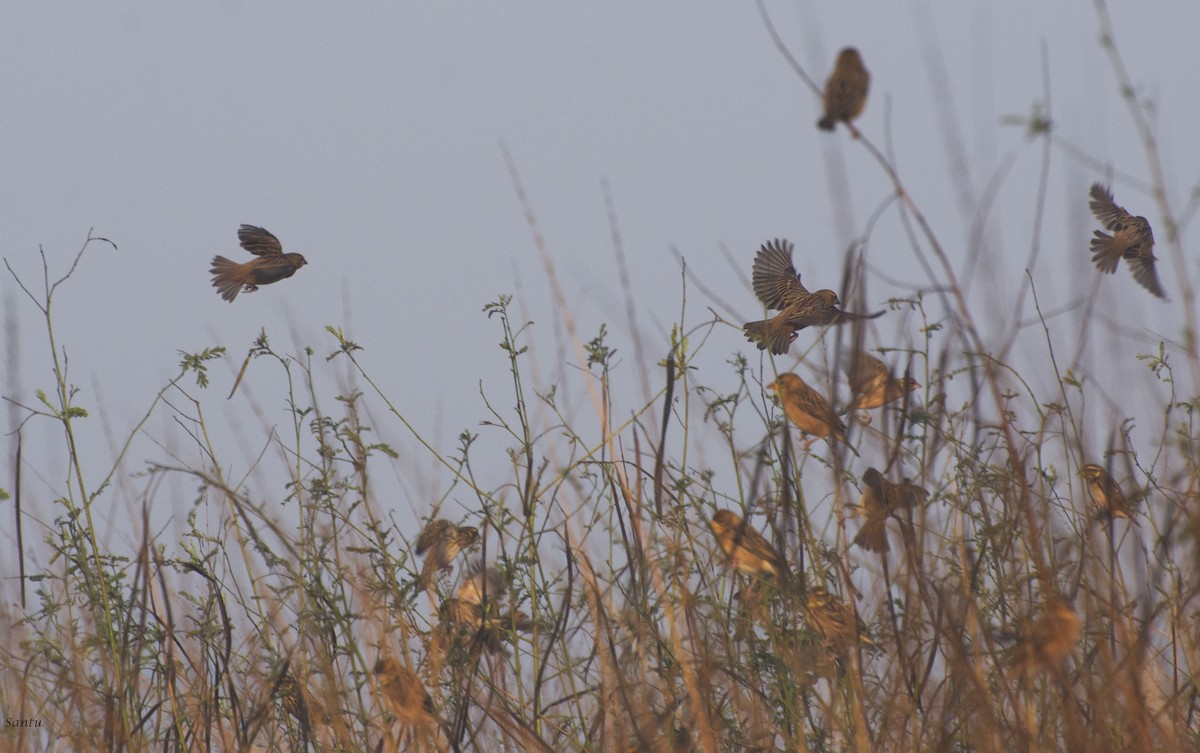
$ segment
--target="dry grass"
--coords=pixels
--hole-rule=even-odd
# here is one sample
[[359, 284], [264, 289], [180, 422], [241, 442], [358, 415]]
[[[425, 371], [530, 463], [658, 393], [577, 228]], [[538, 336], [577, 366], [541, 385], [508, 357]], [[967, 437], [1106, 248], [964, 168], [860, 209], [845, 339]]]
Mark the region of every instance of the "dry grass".
[[[576, 383], [538, 393], [528, 387], [529, 332], [512, 326], [508, 297], [484, 308], [510, 362], [510, 409], [493, 409], [485, 419], [507, 438], [505, 458], [477, 460], [469, 431], [449, 456], [426, 443], [360, 361], [362, 348], [331, 327], [332, 361], [279, 354], [264, 333], [250, 354], [279, 370], [289, 387], [290, 426], [259, 439], [287, 450], [258, 460], [255, 473], [270, 480], [275, 499], [257, 498], [217, 460], [205, 417], [207, 369], [223, 348], [187, 355], [148, 413], [174, 417], [199, 463], [169, 455], [145, 468], [144, 516], [133, 552], [102, 547], [93, 508], [124, 490], [86, 475], [74, 427], [82, 419], [53, 340], [52, 289], [31, 297], [43, 309], [60, 384], [30, 416], [58, 424], [72, 465], [44, 537], [49, 566], [28, 578], [27, 608], [5, 606], [0, 681], [2, 751], [95, 750], [996, 751], [1190, 751], [1200, 747], [1196, 677], [1200, 476], [1193, 411], [1200, 403], [1200, 359], [1185, 346], [1147, 345], [1145, 380], [1171, 389], [1162, 442], [1139, 454], [1122, 413], [1110, 415], [1112, 471], [1141, 512], [1138, 523], [1097, 521], [1078, 469], [1101, 459], [1083, 449], [1081, 412], [1090, 386], [1059, 366], [1040, 328], [1021, 330], [1048, 358], [1049, 388], [1033, 387], [976, 328], [974, 312], [919, 207], [882, 155], [863, 139], [895, 184], [924, 249], [945, 273], [937, 318], [930, 320], [926, 290], [890, 303], [894, 316], [914, 325], [921, 343], [902, 355], [922, 387], [851, 430], [862, 459], [822, 442], [802, 446], [764, 390], [776, 367], [734, 356], [724, 372], [701, 366], [704, 352], [728, 352], [737, 332], [715, 319], [685, 334], [679, 324], [660, 363], [618, 368], [605, 331], [586, 342], [563, 312], [581, 366]], [[459, 523], [478, 527], [482, 543], [424, 590], [417, 585], [421, 564], [373, 491], [372, 474], [407, 464], [435, 468], [475, 509]], [[885, 521], [890, 551], [878, 555], [853, 545], [862, 474], [873, 465], [895, 482], [905, 475], [930, 493], [923, 504], [896, 506]], [[733, 571], [707, 528], [719, 508], [744, 516], [789, 563], [790, 576], [753, 578]], [[793, 350], [818, 342], [806, 361], [821, 386], [845, 382], [841, 365], [867, 333], [837, 328], [803, 334]], [[169, 538], [151, 525], [149, 512], [181, 478], [195, 492], [186, 531]], [[861, 620], [869, 641], [830, 642], [810, 604], [822, 587], [846, 605], [842, 626]], [[428, 455], [401, 460], [364, 425], [364, 414], [411, 430]], [[476, 611], [454, 603], [471, 558], [496, 571], [506, 589], [487, 587]], [[332, 414], [313, 374], [347, 363], [361, 387], [336, 396]], [[569, 388], [593, 396], [588, 420], [567, 420], [556, 401]], [[639, 388], [651, 396], [638, 404], [615, 399]]]

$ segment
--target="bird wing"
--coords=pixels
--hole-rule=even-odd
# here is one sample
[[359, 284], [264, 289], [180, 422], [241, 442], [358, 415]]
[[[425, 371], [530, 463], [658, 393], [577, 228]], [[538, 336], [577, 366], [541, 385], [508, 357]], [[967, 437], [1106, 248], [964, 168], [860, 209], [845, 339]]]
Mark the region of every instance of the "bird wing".
[[[869, 516], [874, 515], [881, 515], [886, 512], [887, 490], [883, 476], [874, 468], [868, 468], [861, 478], [864, 484], [863, 497], [865, 510]], [[870, 494], [870, 498], [865, 494], [868, 490]]]
[[1155, 267], [1155, 260], [1151, 257], [1138, 257], [1128, 260], [1129, 267], [1136, 281], [1143, 287], [1159, 298], [1166, 299], [1165, 293], [1159, 280]]
[[747, 526], [747, 522], [743, 521], [742, 525], [736, 530], [734, 544], [743, 548], [748, 552], [770, 564], [775, 570], [780, 571], [786, 569], [786, 564], [774, 548], [761, 533]]
[[449, 534], [449, 529], [450, 525], [449, 521], [441, 519], [434, 519], [425, 526], [420, 533], [415, 543], [415, 554], [421, 555], [428, 550], [444, 541]]
[[928, 501], [929, 493], [926, 489], [913, 483], [906, 478], [901, 484], [899, 488], [899, 496], [900, 504], [908, 508], [916, 508], [922, 506]]
[[871, 490], [871, 495], [875, 495], [875, 505], [886, 508], [888, 496], [888, 491], [887, 482], [883, 480], [883, 474], [873, 468], [867, 468], [863, 475], [863, 482], [867, 488]]
[[752, 273], [752, 287], [759, 300], [769, 309], [780, 310], [798, 294], [807, 295], [808, 291], [802, 284], [792, 262], [793, 244], [787, 240], [777, 239], [766, 243], [761, 247], [754, 261]]
[[844, 433], [845, 427], [828, 401], [817, 390], [806, 384], [802, 384], [796, 388], [792, 394], [796, 404], [801, 410], [817, 420], [824, 422], [832, 429]]
[[881, 360], [862, 352], [856, 352], [851, 358], [846, 371], [851, 390], [856, 393], [864, 392], [874, 386], [880, 378], [887, 379], [891, 376], [887, 367]]
[[238, 231], [238, 236], [241, 246], [250, 253], [260, 256], [278, 256], [283, 254], [283, 249], [279, 240], [271, 233], [263, 228], [242, 223]]
[[1110, 231], [1116, 231], [1131, 224], [1133, 217], [1123, 208], [1116, 205], [1110, 190], [1098, 183], [1091, 186], [1089, 207], [1098, 220]]

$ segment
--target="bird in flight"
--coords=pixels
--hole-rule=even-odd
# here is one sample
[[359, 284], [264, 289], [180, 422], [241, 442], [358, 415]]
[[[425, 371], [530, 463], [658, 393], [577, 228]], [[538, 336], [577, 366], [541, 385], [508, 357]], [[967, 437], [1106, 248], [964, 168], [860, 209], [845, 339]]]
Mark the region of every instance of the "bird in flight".
[[1153, 254], [1154, 239], [1151, 227], [1145, 217], [1132, 215], [1122, 207], [1116, 205], [1111, 191], [1098, 182], [1091, 186], [1089, 207], [1095, 216], [1111, 234], [1096, 229], [1090, 245], [1093, 261], [1100, 271], [1111, 274], [1115, 272], [1120, 260], [1125, 259], [1136, 281], [1154, 295], [1162, 299], [1166, 298], [1155, 268], [1156, 258]]
[[899, 483], [888, 481], [876, 468], [867, 468], [862, 477], [863, 484], [859, 505], [859, 513], [865, 520], [853, 542], [867, 551], [882, 553], [889, 551], [889, 545], [886, 524], [887, 517], [906, 509], [913, 508], [926, 504], [929, 495], [927, 491], [906, 479]]
[[263, 228], [242, 223], [238, 231], [240, 246], [257, 257], [245, 263], [238, 263], [219, 255], [214, 257], [210, 271], [213, 276], [213, 283], [224, 300], [232, 302], [240, 292], [255, 292], [259, 286], [273, 283], [292, 276], [301, 267], [307, 264], [305, 257], [298, 253], [284, 253], [280, 241], [271, 233]]
[[812, 325], [824, 326], [859, 319], [875, 318], [882, 315], [883, 310], [867, 316], [839, 310], [840, 302], [836, 293], [831, 290], [820, 290], [812, 294], [803, 285], [792, 261], [793, 244], [787, 240], [777, 239], [764, 244], [757, 253], [752, 270], [752, 286], [756, 295], [766, 308], [780, 311], [777, 315], [769, 319], [745, 323], [742, 328], [748, 340], [755, 343], [760, 350], [769, 349], [775, 356], [786, 353], [799, 330]]

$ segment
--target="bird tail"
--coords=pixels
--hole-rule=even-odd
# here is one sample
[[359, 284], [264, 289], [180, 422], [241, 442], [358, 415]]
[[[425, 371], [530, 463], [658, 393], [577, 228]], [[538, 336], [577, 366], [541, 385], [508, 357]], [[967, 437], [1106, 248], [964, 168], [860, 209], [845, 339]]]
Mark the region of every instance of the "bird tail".
[[796, 335], [786, 324], [781, 327], [776, 325], [774, 319], [744, 323], [743, 330], [748, 340], [755, 343], [759, 350], [767, 350], [776, 355], [781, 355], [787, 352]]
[[890, 550], [886, 527], [886, 518], [881, 517], [877, 519], [868, 518], [860, 529], [854, 540], [854, 544], [868, 551], [878, 553], [884, 553]]
[[849, 443], [847, 433], [847, 427], [845, 423], [831, 415], [831, 421], [830, 425], [833, 430], [831, 438], [836, 440], [852, 451], [855, 455], [861, 457], [855, 447]]
[[219, 255], [214, 257], [210, 271], [213, 276], [213, 286], [217, 288], [219, 293], [224, 300], [232, 302], [236, 298], [244, 283], [241, 273], [242, 265]]
[[825, 131], [833, 131], [837, 121], [832, 117], [828, 115], [824, 115], [817, 123], [818, 128]]
[[1100, 271], [1111, 274], [1115, 272], [1124, 250], [1117, 243], [1115, 237], [1098, 230], [1094, 232], [1095, 237], [1091, 240], [1090, 248], [1092, 255], [1092, 260]]

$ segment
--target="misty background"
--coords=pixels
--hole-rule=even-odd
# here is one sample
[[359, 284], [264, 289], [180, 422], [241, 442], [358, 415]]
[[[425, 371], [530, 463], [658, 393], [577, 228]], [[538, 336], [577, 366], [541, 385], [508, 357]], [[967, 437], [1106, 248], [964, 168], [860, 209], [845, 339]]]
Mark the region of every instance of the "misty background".
[[[99, 502], [116, 542], [128, 536], [139, 498], [154, 497], [156, 525], [178, 528], [196, 500], [195, 484], [176, 477], [165, 495], [140, 474], [148, 461], [205, 462], [170, 410], [157, 410], [139, 431], [134, 429], [187, 353], [224, 345], [205, 390], [189, 374], [179, 385], [201, 405], [232, 475], [247, 474], [251, 498], [283, 497], [283, 480], [255, 470], [262, 453], [284, 456], [270, 429], [289, 424], [284, 374], [264, 358], [252, 362], [235, 397], [226, 400], [247, 351], [264, 328], [275, 350], [304, 359], [307, 346], [323, 394], [363, 388], [374, 433], [401, 454], [375, 481], [381, 508], [410, 534], [453, 481], [339, 359], [328, 324], [365, 348], [359, 360], [409, 423], [439, 451], [452, 455], [461, 431], [477, 432], [485, 487], [505, 484], [507, 436], [487, 425], [486, 395], [499, 410], [512, 410], [512, 382], [498, 324], [481, 310], [501, 293], [513, 294], [514, 319], [532, 322], [527, 377], [537, 393], [558, 384], [557, 405], [567, 417], [596, 423], [581, 364], [555, 295], [562, 293], [580, 342], [607, 328], [624, 420], [658, 385], [673, 323], [705, 342], [696, 377], [719, 388], [735, 379], [727, 362], [738, 353], [763, 363], [736, 326], [763, 313], [746, 282], [759, 244], [779, 236], [797, 244], [796, 265], [809, 288], [839, 288], [849, 248], [866, 254], [865, 306], [876, 311], [893, 296], [942, 286], [917, 264], [888, 176], [842, 126], [831, 136], [815, 129], [821, 103], [780, 56], [754, 4], [628, 3], [293, 4], [225, 2], [9, 3], [0, 12], [0, 254], [36, 295], [42, 288], [41, 248], [54, 280], [64, 275], [90, 230], [117, 245], [93, 244], [55, 297], [54, 332], [89, 418], [77, 423], [84, 452], [93, 479], [102, 478], [132, 433], [123, 464]], [[1078, 361], [1088, 389], [1094, 458], [1107, 447], [1113, 416], [1134, 416], [1148, 448], [1161, 438], [1166, 387], [1148, 382], [1136, 355], [1182, 337], [1183, 301], [1142, 149], [1088, 3], [767, 3], [770, 18], [794, 57], [820, 85], [842, 46], [858, 46], [872, 75], [870, 99], [857, 126], [892, 159], [965, 285], [986, 341], [1000, 345], [1017, 325], [1031, 329], [1011, 356], [1041, 388], [1055, 381], [1031, 295], [1018, 296], [1029, 267], [1057, 349]], [[1200, 9], [1192, 2], [1110, 7], [1136, 96], [1152, 103], [1153, 127], [1186, 250], [1200, 169], [1195, 87]], [[2, 270], [4, 423], [0, 487], [14, 491], [16, 429], [53, 383], [45, 322], [8, 270]], [[1102, 280], [1090, 264], [1087, 188], [1095, 180], [1112, 183], [1117, 202], [1154, 223], [1166, 304], [1140, 289], [1124, 267]], [[241, 222], [263, 226], [309, 260], [296, 276], [226, 304], [214, 291], [207, 269], [215, 253], [245, 262], [235, 234]], [[52, 500], [64, 494], [67, 456], [58, 424], [37, 417], [23, 424], [22, 501], [28, 545], [57, 513]], [[897, 310], [871, 324], [867, 346], [921, 347], [920, 320]], [[807, 330], [777, 366], [807, 374], [825, 363], [814, 353], [796, 360], [820, 334]], [[508, 150], [546, 246], [541, 255], [504, 156]], [[443, 501], [444, 514], [460, 519], [475, 503], [458, 489]], [[1027, 121], [1035, 111], [1052, 120], [1053, 141], [1031, 137]], [[627, 287], [618, 270], [606, 186], [628, 271]], [[0, 539], [14, 543], [8, 502]], [[684, 279], [679, 257], [709, 295]], [[1182, 267], [1195, 276], [1195, 254]]]

